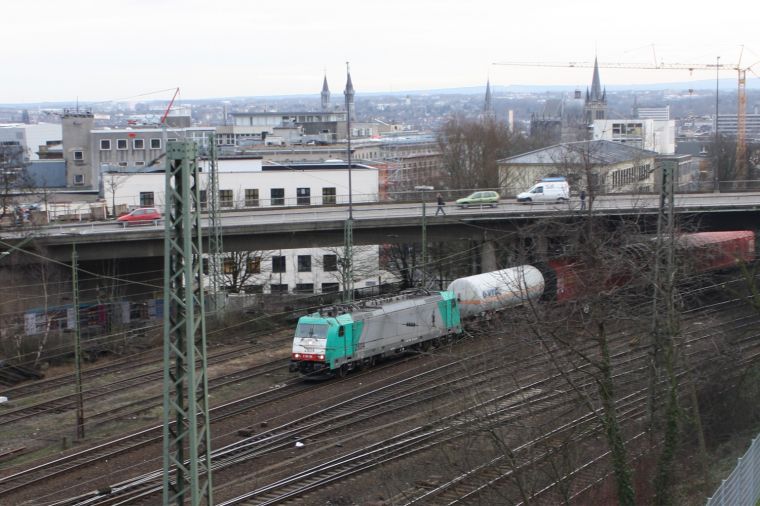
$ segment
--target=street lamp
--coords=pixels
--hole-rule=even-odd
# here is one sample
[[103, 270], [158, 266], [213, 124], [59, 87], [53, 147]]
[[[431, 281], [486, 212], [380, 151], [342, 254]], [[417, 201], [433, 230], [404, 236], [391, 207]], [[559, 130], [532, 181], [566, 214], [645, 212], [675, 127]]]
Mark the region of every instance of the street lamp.
[[432, 191], [435, 187], [424, 185], [414, 186], [415, 190], [420, 192], [420, 196], [422, 204], [422, 247], [421, 270], [421, 284], [424, 289], [426, 286], [426, 277], [425, 270], [427, 266], [427, 251], [426, 228], [426, 203], [424, 193], [426, 191]]
[[344, 286], [345, 291], [344, 302], [349, 303], [353, 301], [353, 279], [352, 266], [353, 254], [352, 243], [353, 211], [352, 206], [351, 145], [351, 104], [353, 103], [354, 93], [350, 75], [349, 62], [346, 62], [347, 72], [347, 80], [344, 92], [347, 127], [347, 153], [349, 197], [349, 214], [344, 226], [344, 243], [345, 251], [344, 256], [346, 264], [345, 269], [344, 283], [348, 286]]

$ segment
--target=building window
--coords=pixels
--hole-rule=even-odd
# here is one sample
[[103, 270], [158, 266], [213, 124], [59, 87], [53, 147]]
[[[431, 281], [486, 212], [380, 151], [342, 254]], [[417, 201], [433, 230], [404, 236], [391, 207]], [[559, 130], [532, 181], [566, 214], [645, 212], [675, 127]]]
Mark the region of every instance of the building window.
[[303, 294], [310, 293], [314, 293], [314, 284], [312, 283], [298, 283], [300, 284], [296, 284], [296, 289], [295, 287], [294, 293], [299, 293]]
[[201, 209], [206, 209], [207, 205], [207, 190], [200, 190], [199, 194], [200, 204]]
[[178, 139], [176, 138], [169, 138], [168, 137], [167, 142], [177, 142]]
[[245, 207], [259, 207], [259, 189], [245, 189]]
[[337, 255], [333, 254], [328, 254], [323, 256], [323, 272], [333, 272], [337, 271]]
[[297, 205], [310, 205], [310, 188], [297, 188]]
[[333, 187], [329, 188], [322, 188], [322, 196], [323, 204], [336, 204], [336, 188]]
[[327, 293], [338, 292], [339, 290], [339, 283], [335, 282], [330, 282], [332, 283], [322, 283], [321, 286], [321, 292], [323, 293]]
[[150, 140], [150, 148], [153, 149], [161, 149], [161, 139], [157, 138], [153, 138], [151, 139]]
[[229, 258], [224, 258], [222, 266], [222, 270], [224, 274], [233, 274], [235, 271], [235, 263], [233, 259]]
[[257, 257], [248, 258], [247, 263], [247, 272], [251, 274], [259, 274], [261, 271], [261, 257], [255, 256]]
[[288, 285], [286, 284], [272, 284], [270, 285], [271, 289], [271, 293], [274, 294], [287, 294], [288, 292]]
[[117, 150], [124, 150], [128, 149], [128, 143], [127, 139], [117, 139], [117, 143], [116, 146]]
[[110, 139], [101, 139], [100, 142], [100, 150], [111, 150], [111, 143]]
[[74, 184], [77, 185], [84, 185], [84, 175], [78, 174], [79, 175], [74, 175]]
[[80, 162], [84, 161], [84, 152], [80, 150], [76, 150], [74, 151], [73, 152], [73, 156], [75, 161], [80, 161]]
[[284, 192], [284, 188], [272, 188], [270, 192], [271, 198], [271, 206], [280, 206], [285, 205]]
[[154, 192], [140, 192], [139, 196], [140, 198], [140, 207], [147, 207], [154, 206]]
[[311, 272], [311, 255], [298, 255], [297, 259], [298, 267], [298, 272]]
[[233, 190], [219, 190], [219, 207], [233, 207]]
[[263, 294], [263, 285], [246, 285], [243, 287], [243, 291], [248, 294]]
[[136, 150], [142, 150], [145, 148], [144, 139], [133, 139], [133, 149]]
[[286, 262], [285, 256], [272, 256], [272, 273], [286, 273]]

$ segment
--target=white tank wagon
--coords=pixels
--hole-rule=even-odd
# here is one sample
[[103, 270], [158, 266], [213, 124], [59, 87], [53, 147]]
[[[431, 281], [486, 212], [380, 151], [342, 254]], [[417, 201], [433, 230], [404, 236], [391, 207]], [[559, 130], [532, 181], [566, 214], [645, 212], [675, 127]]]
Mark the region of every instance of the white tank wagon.
[[529, 265], [515, 267], [457, 279], [448, 286], [447, 290], [455, 293], [460, 305], [460, 313], [462, 318], [474, 316], [487, 311], [494, 311], [516, 306], [523, 304], [530, 300], [540, 298], [544, 289], [544, 277], [538, 269]]

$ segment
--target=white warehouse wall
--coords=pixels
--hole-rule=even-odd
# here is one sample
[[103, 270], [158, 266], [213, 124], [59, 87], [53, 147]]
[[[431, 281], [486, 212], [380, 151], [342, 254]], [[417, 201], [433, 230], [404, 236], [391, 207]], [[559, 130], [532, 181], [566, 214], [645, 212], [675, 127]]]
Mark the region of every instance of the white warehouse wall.
[[[676, 129], [674, 120], [634, 119], [606, 119], [604, 120], [595, 120], [593, 124], [593, 140], [606, 140], [616, 142], [622, 142], [639, 148], [657, 152], [659, 154], [675, 154], [675, 139]], [[619, 134], [615, 131], [622, 126], [627, 127], [631, 125], [641, 125], [641, 131], [635, 134], [628, 132]]]
[[[273, 188], [284, 188], [284, 206], [297, 206], [297, 188], [310, 188], [310, 205], [322, 205], [322, 188], [335, 188], [336, 204], [348, 203], [348, 171], [344, 169], [308, 169], [304, 170], [283, 170], [240, 172], [219, 172], [219, 189], [233, 191], [233, 208], [245, 208], [245, 189], [259, 189], [259, 207], [271, 207], [270, 195]], [[153, 192], [155, 206], [164, 209], [165, 173], [107, 173], [103, 175], [104, 187], [104, 197], [108, 206], [124, 204], [130, 207], [140, 207], [140, 192]], [[356, 168], [351, 171], [353, 203], [374, 202], [378, 201], [378, 170], [373, 168]], [[203, 187], [207, 187], [208, 173], [201, 173]]]

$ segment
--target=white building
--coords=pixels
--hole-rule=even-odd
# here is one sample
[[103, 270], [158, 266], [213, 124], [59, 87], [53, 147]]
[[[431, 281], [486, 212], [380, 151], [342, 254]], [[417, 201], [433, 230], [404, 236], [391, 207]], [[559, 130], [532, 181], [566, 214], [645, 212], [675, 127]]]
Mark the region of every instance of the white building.
[[[261, 159], [233, 160], [219, 161], [219, 198], [222, 211], [236, 209], [251, 209], [260, 207], [301, 206], [348, 203], [348, 173], [345, 163], [295, 164], [288, 166], [262, 166]], [[342, 248], [307, 248], [303, 249], [260, 251], [227, 255], [222, 267], [226, 284], [236, 290], [251, 293], [298, 293], [305, 294], [338, 291], [342, 289], [339, 259], [342, 253]], [[154, 206], [164, 210], [165, 173], [104, 173], [104, 191], [109, 207], [124, 205], [129, 207]], [[354, 251], [355, 289], [378, 284], [379, 254], [377, 246], [359, 246]], [[373, 202], [378, 201], [378, 169], [364, 165], [352, 164], [352, 199], [354, 203]], [[202, 187], [207, 187], [208, 171], [201, 173]], [[205, 190], [201, 190], [201, 201], [206, 202]]]
[[593, 140], [606, 140], [616, 142], [665, 155], [675, 154], [675, 140], [676, 128], [674, 120], [636, 119], [604, 119], [593, 121]]
[[670, 106], [656, 107], [635, 107], [635, 114], [637, 118], [642, 119], [649, 119], [665, 121], [670, 120]]
[[[247, 160], [219, 160], [219, 201], [222, 209], [240, 209], [265, 207], [323, 205], [328, 204], [343, 204], [348, 202], [348, 173], [345, 163], [299, 164], [269, 166], [263, 167], [261, 159]], [[164, 209], [165, 173], [127, 173], [115, 172], [103, 174], [104, 196], [110, 206], [123, 204], [128, 207], [155, 206]], [[352, 182], [352, 199], [354, 203], [374, 202], [378, 201], [378, 169], [366, 165], [352, 164], [351, 174]], [[208, 171], [201, 172], [202, 189], [208, 186]], [[201, 191], [201, 201], [205, 202], [205, 190]]]
[[[221, 265], [224, 282], [229, 290], [252, 294], [306, 294], [338, 292], [344, 287], [341, 273], [342, 247], [333, 248], [313, 248], [241, 252], [227, 254]], [[397, 281], [396, 277], [387, 272], [379, 270], [379, 246], [356, 246], [353, 251], [353, 265], [359, 268], [354, 271], [354, 288], [358, 289], [376, 286], [380, 283]]]
[[37, 124], [0, 124], [0, 142], [16, 142], [21, 145], [24, 152], [24, 157], [26, 161], [39, 160], [38, 152], [41, 146], [45, 146], [49, 142], [58, 141], [62, 141], [62, 125], [51, 123], [39, 123]]

